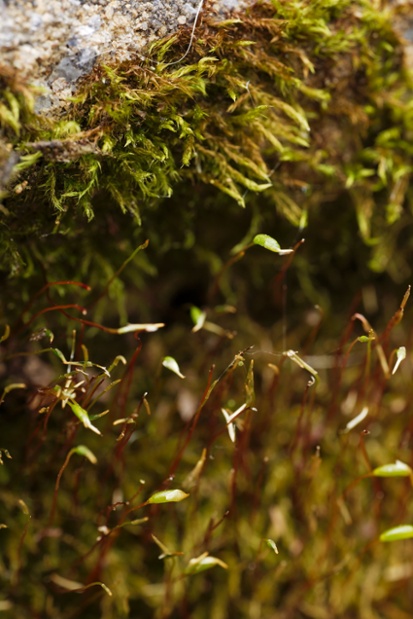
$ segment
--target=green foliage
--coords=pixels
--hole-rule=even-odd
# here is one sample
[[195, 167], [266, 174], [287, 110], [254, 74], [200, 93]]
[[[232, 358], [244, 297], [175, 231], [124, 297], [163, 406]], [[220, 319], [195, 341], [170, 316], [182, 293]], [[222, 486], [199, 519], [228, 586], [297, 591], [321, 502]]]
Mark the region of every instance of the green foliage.
[[[393, 226], [396, 234], [404, 227], [409, 176], [412, 169], [410, 81], [403, 67], [401, 44], [391, 25], [390, 13], [384, 15], [368, 2], [299, 2], [260, 3], [240, 18], [219, 23], [206, 18], [199, 25], [189, 53], [182, 64], [168, 61], [181, 57], [189, 36], [186, 30], [151, 46], [146, 61], [136, 60], [115, 66], [99, 66], [81, 86], [75, 100], [63, 117], [53, 120], [33, 116], [33, 94], [7, 74], [3, 79], [1, 125], [19, 158], [4, 202], [1, 232], [3, 266], [16, 272], [28, 267], [35, 248], [27, 249], [27, 240], [58, 233], [66, 238], [78, 235], [76, 221], [99, 219], [102, 224], [114, 206], [151, 234], [151, 208], [168, 217], [168, 199], [181, 183], [190, 183], [202, 194], [215, 187], [243, 207], [265, 196], [265, 204], [272, 204], [289, 221], [298, 227], [306, 212], [317, 213], [321, 201], [345, 192], [354, 205], [361, 233], [367, 242], [373, 243]], [[372, 268], [381, 270], [387, 267], [390, 256], [373, 248]], [[174, 227], [188, 228], [183, 207]], [[126, 219], [114, 215], [124, 228]]]
[[[252, 605], [261, 617], [285, 610], [314, 617], [327, 598], [330, 616], [350, 616], [369, 592], [368, 615], [374, 619], [410, 611], [398, 593], [402, 575], [397, 541], [411, 537], [411, 526], [397, 523], [413, 519], [405, 481], [411, 486], [410, 448], [403, 438], [409, 430], [407, 412], [411, 398], [411, 360], [407, 357], [396, 373], [389, 372], [396, 356], [393, 340], [408, 340], [408, 331], [401, 322], [409, 292], [385, 327], [375, 330], [363, 314], [354, 314], [348, 324], [342, 321], [339, 354], [318, 353], [313, 336], [319, 325], [303, 323], [288, 329], [288, 350], [284, 350], [274, 324], [270, 351], [268, 332], [245, 312], [227, 314], [218, 307], [205, 307], [205, 319], [172, 324], [164, 331], [146, 333], [136, 323], [137, 342], [128, 330], [96, 324], [80, 311], [94, 292], [87, 287], [63, 281], [38, 293], [2, 340], [2, 367], [8, 367], [0, 412], [2, 444], [0, 466], [0, 529], [3, 550], [0, 564], [1, 608], [23, 617], [38, 613], [56, 619], [94, 615], [105, 617], [174, 617], [187, 609], [195, 619], [208, 615], [252, 617]], [[251, 246], [239, 259], [246, 264], [258, 254], [267, 258], [273, 269], [292, 269], [300, 247], [286, 258]], [[58, 312], [78, 317], [76, 334], [58, 329]], [[179, 358], [183, 373], [164, 372], [165, 358], [174, 370], [175, 356]], [[370, 334], [365, 343], [357, 330], [360, 324]], [[109, 338], [104, 348], [95, 348], [98, 338]], [[304, 353], [300, 344], [303, 328], [307, 345]], [[88, 337], [98, 329], [99, 337]], [[16, 382], [24, 374], [26, 383]]]
[[398, 460], [394, 463], [383, 465], [374, 469], [373, 475], [377, 477], [411, 477], [413, 472], [409, 465], [408, 465]]
[[411, 539], [413, 517], [411, 498], [411, 333], [403, 318], [411, 287], [400, 302], [395, 287], [411, 274], [411, 197], [409, 187], [412, 121], [409, 78], [403, 66], [403, 46], [393, 29], [391, 14], [370, 2], [274, 0], [221, 23], [204, 17], [186, 57], [189, 29], [154, 44], [145, 60], [134, 59], [120, 65], [100, 66], [83, 82], [72, 105], [57, 120], [34, 115], [33, 91], [2, 68], [0, 101], [1, 159], [0, 253], [2, 282], [0, 345], [0, 612], [14, 617], [73, 618], [271, 617], [394, 619], [410, 616], [411, 604], [401, 592], [412, 572], [402, 544], [381, 542]]
[[413, 537], [413, 525], [401, 525], [390, 529], [386, 531], [380, 535], [380, 540], [384, 542], [389, 542], [410, 539]]
[[173, 502], [179, 502], [183, 500], [189, 496], [189, 495], [181, 490], [177, 489], [169, 489], [162, 491], [158, 492], [153, 495], [147, 500], [147, 504], [157, 504]]

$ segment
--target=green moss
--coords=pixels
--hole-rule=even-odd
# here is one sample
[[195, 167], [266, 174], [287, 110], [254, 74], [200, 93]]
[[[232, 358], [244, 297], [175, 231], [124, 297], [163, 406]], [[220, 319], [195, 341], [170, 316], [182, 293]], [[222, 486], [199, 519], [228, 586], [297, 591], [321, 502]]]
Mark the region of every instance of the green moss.
[[[0, 382], [6, 386], [0, 412], [0, 531], [3, 551], [0, 557], [0, 610], [15, 616], [70, 617], [246, 617], [397, 617], [410, 607], [399, 586], [406, 577], [404, 548], [382, 549], [379, 532], [413, 518], [404, 480], [363, 479], [364, 474], [397, 458], [410, 463], [409, 405], [412, 400], [408, 354], [394, 376], [383, 371], [383, 356], [390, 369], [410, 335], [398, 312], [382, 330], [376, 324], [389, 319], [400, 303], [381, 281], [379, 287], [365, 265], [388, 270], [396, 282], [409, 274], [411, 202], [408, 181], [412, 162], [410, 82], [403, 65], [403, 48], [387, 15], [368, 2], [288, 1], [260, 4], [238, 18], [221, 23], [204, 18], [188, 55], [180, 62], [190, 38], [187, 30], [150, 48], [147, 60], [99, 67], [84, 81], [69, 110], [54, 120], [33, 114], [33, 91], [3, 70], [0, 115], [4, 168], [0, 236], [3, 318], [12, 328], [1, 331]], [[306, 228], [306, 244], [293, 255], [293, 263], [259, 247], [246, 247], [257, 233], [273, 234], [283, 247], [293, 246]], [[189, 500], [169, 505], [146, 505], [145, 500], [158, 490], [176, 487], [189, 492]], [[167, 322], [160, 333], [112, 335], [127, 322]], [[206, 552], [220, 561], [213, 570], [193, 575], [194, 560]], [[360, 310], [353, 297], [361, 290], [368, 319], [349, 320], [346, 313]], [[237, 416], [235, 444], [225, 418], [245, 403], [250, 406]], [[166, 355], [176, 358], [186, 379], [179, 378], [161, 364]], [[205, 320], [203, 329], [193, 330], [188, 309]]]
[[[276, 2], [259, 4], [240, 17], [220, 23], [206, 17], [198, 27], [189, 55], [181, 63], [169, 64], [181, 57], [189, 39], [187, 29], [151, 47], [146, 60], [97, 67], [81, 86], [75, 100], [63, 117], [51, 121], [33, 115], [33, 96], [26, 86], [14, 83], [12, 76], [4, 77], [0, 113], [4, 141], [13, 145], [21, 158], [3, 203], [2, 224], [3, 268], [18, 270], [27, 262], [26, 239], [56, 233], [73, 236], [79, 216], [87, 220], [107, 218], [107, 204], [115, 205], [139, 226], [149, 210], [157, 208], [168, 218], [168, 199], [181, 182], [199, 193], [199, 209], [208, 186], [222, 191], [241, 207], [263, 199], [296, 226], [303, 223], [304, 212], [318, 212], [320, 203], [346, 192], [356, 211], [361, 232], [367, 241], [380, 237], [388, 226], [403, 217], [412, 162], [410, 83], [403, 66], [403, 47], [391, 26], [390, 13], [376, 11], [369, 2]], [[185, 226], [184, 205], [174, 226]], [[381, 264], [373, 257], [374, 268], [386, 268]], [[224, 208], [233, 210], [230, 201]]]
[[[309, 238], [314, 247], [330, 251], [325, 243], [324, 220], [329, 219], [328, 231], [338, 253], [351, 259], [348, 236], [360, 234], [370, 247], [370, 266], [377, 271], [388, 270], [396, 280], [410, 273], [406, 235], [411, 209], [409, 182], [412, 165], [412, 125], [411, 82], [403, 63], [403, 46], [392, 27], [392, 13], [375, 10], [371, 2], [263, 2], [236, 18], [221, 23], [205, 17], [184, 60], [190, 33], [187, 28], [148, 49], [146, 60], [133, 59], [119, 65], [97, 66], [79, 87], [77, 96], [64, 113], [53, 119], [33, 114], [33, 91], [7, 72], [3, 76], [1, 121], [6, 172], [0, 228], [0, 266], [6, 278], [10, 273], [21, 283], [7, 294], [6, 314], [14, 311], [20, 297], [41, 286], [45, 280], [85, 279], [92, 287], [110, 279], [139, 243], [150, 238], [151, 258], [137, 257], [135, 273], [156, 273], [161, 256], [175, 247], [190, 249], [215, 274], [223, 265], [223, 253], [212, 249], [217, 228], [238, 230], [230, 245], [222, 238], [227, 252], [248, 242], [256, 232], [272, 232], [283, 243], [291, 243], [291, 226]], [[123, 317], [127, 314], [120, 295], [116, 297]], [[111, 289], [121, 292], [123, 285], [118, 279]], [[133, 285], [141, 288], [142, 275], [137, 275]], [[394, 247], [400, 247], [395, 261]]]

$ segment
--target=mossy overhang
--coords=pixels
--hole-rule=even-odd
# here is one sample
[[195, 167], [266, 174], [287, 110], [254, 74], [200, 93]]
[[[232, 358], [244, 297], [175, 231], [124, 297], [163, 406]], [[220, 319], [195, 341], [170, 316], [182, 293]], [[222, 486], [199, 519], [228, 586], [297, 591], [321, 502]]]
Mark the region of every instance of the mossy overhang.
[[[109, 228], [129, 245], [131, 229], [167, 247], [176, 233], [188, 240], [193, 209], [201, 210], [220, 193], [228, 199], [219, 199], [229, 221], [236, 222], [241, 210], [247, 208], [250, 224], [242, 231], [247, 241], [276, 208], [276, 221], [286, 221], [300, 231], [310, 224], [313, 242], [323, 238], [323, 214], [327, 205], [340, 204], [331, 231], [340, 243], [339, 227], [348, 216], [357, 220], [359, 233], [371, 249], [370, 263], [374, 270], [391, 269], [395, 277], [409, 273], [408, 261], [401, 252], [396, 266], [391, 258], [395, 244], [408, 226], [411, 215], [410, 177], [412, 166], [412, 126], [411, 79], [405, 60], [406, 44], [393, 24], [398, 10], [391, 2], [383, 12], [373, 2], [323, 1], [316, 3], [297, 1], [262, 2], [222, 22], [207, 13], [197, 25], [194, 38], [190, 26], [150, 46], [144, 56], [97, 66], [81, 82], [75, 97], [60, 114], [52, 117], [34, 112], [38, 92], [16, 72], [4, 67], [1, 72], [1, 121], [2, 190], [1, 259], [4, 272], [25, 273], [36, 253], [53, 266], [53, 237], [70, 244], [87, 224], [90, 231]], [[178, 209], [170, 208], [173, 193], [186, 196]], [[158, 227], [165, 229], [166, 238], [159, 239]]]

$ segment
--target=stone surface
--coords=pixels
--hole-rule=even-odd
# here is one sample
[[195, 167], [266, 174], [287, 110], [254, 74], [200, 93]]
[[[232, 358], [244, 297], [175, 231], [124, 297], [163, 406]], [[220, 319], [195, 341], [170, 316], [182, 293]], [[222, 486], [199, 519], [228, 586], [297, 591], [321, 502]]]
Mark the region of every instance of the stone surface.
[[[121, 60], [128, 58], [133, 54], [141, 54], [149, 43], [175, 31], [180, 27], [193, 24], [201, 0], [4, 0], [0, 0], [0, 54], [1, 62], [13, 67], [22, 74], [32, 77], [34, 82], [45, 88], [45, 93], [41, 100], [41, 107], [47, 108], [73, 94], [78, 79], [88, 73], [98, 59], [105, 61], [112, 59]], [[224, 14], [231, 10], [242, 9], [253, 0], [220, 0], [209, 4], [209, 10], [202, 6], [202, 11], [211, 10]]]
[[[201, 4], [201, 14], [209, 10], [221, 16], [235, 10], [243, 10], [255, 0], [127, 0], [0, 0], [0, 62], [12, 67], [23, 76], [27, 76], [44, 89], [44, 95], [38, 99], [39, 109], [46, 109], [65, 102], [75, 91], [78, 79], [89, 73], [96, 61], [124, 60], [136, 54], [142, 55], [148, 44], [175, 31], [179, 28], [191, 26]], [[407, 64], [413, 67], [413, 0], [390, 0], [389, 5], [396, 8], [397, 15], [394, 25], [404, 39]]]
[[413, 0], [395, 0], [395, 5], [398, 12], [397, 18], [394, 25], [396, 29], [404, 40], [406, 63], [409, 68], [413, 69]]

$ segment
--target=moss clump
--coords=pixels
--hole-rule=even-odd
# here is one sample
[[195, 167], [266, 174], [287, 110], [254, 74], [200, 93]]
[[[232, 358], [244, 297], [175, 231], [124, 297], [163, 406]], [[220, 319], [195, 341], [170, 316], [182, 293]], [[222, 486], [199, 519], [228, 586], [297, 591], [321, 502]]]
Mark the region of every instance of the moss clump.
[[[2, 226], [3, 268], [16, 270], [29, 263], [27, 239], [57, 233], [69, 238], [77, 235], [78, 218], [103, 220], [116, 205], [127, 218], [115, 216], [121, 227], [139, 226], [151, 210], [158, 209], [162, 217], [168, 218], [168, 199], [181, 182], [199, 195], [197, 209], [213, 187], [223, 192], [240, 206], [262, 203], [278, 212], [295, 226], [304, 226], [308, 215], [323, 222], [322, 204], [344, 193], [355, 209], [362, 235], [368, 242], [387, 232], [389, 224], [399, 233], [405, 209], [409, 210], [408, 180], [411, 169], [411, 142], [412, 120], [409, 79], [403, 67], [403, 46], [391, 26], [390, 13], [375, 11], [369, 2], [275, 2], [258, 4], [242, 16], [220, 23], [204, 17], [188, 56], [174, 64], [188, 44], [187, 29], [149, 49], [147, 60], [97, 67], [81, 86], [75, 101], [61, 117], [51, 120], [33, 116], [31, 95], [10, 78], [3, 77], [1, 117], [3, 141], [13, 144], [21, 159], [3, 206]], [[374, 268], [385, 269], [389, 261], [383, 255], [373, 260]], [[187, 227], [184, 205], [173, 227]], [[222, 207], [235, 213], [230, 201]], [[145, 233], [150, 236], [149, 215]]]
[[[394, 282], [383, 275], [379, 286], [366, 265], [388, 270], [396, 282], [409, 274], [411, 198], [407, 182], [411, 167], [411, 106], [401, 44], [387, 15], [366, 2], [284, 0], [261, 4], [225, 23], [204, 18], [188, 55], [180, 63], [190, 37], [187, 29], [151, 48], [147, 60], [95, 68], [66, 112], [50, 120], [34, 114], [32, 91], [3, 69], [0, 154], [4, 162], [0, 234], [4, 328], [0, 329], [0, 611], [13, 617], [78, 618], [271, 617], [393, 619], [410, 616], [404, 581], [411, 577], [410, 559], [401, 545], [383, 546], [380, 532], [412, 521], [409, 480], [381, 480], [373, 471], [399, 459], [405, 474], [411, 464], [411, 389], [410, 331], [400, 322], [408, 296], [395, 299]], [[295, 251], [282, 258], [250, 243], [257, 233], [271, 235]], [[164, 490], [184, 490], [190, 497], [164, 505], [147, 499]], [[152, 333], [125, 323], [166, 322], [165, 329]], [[305, 246], [299, 242], [307, 225]]]

